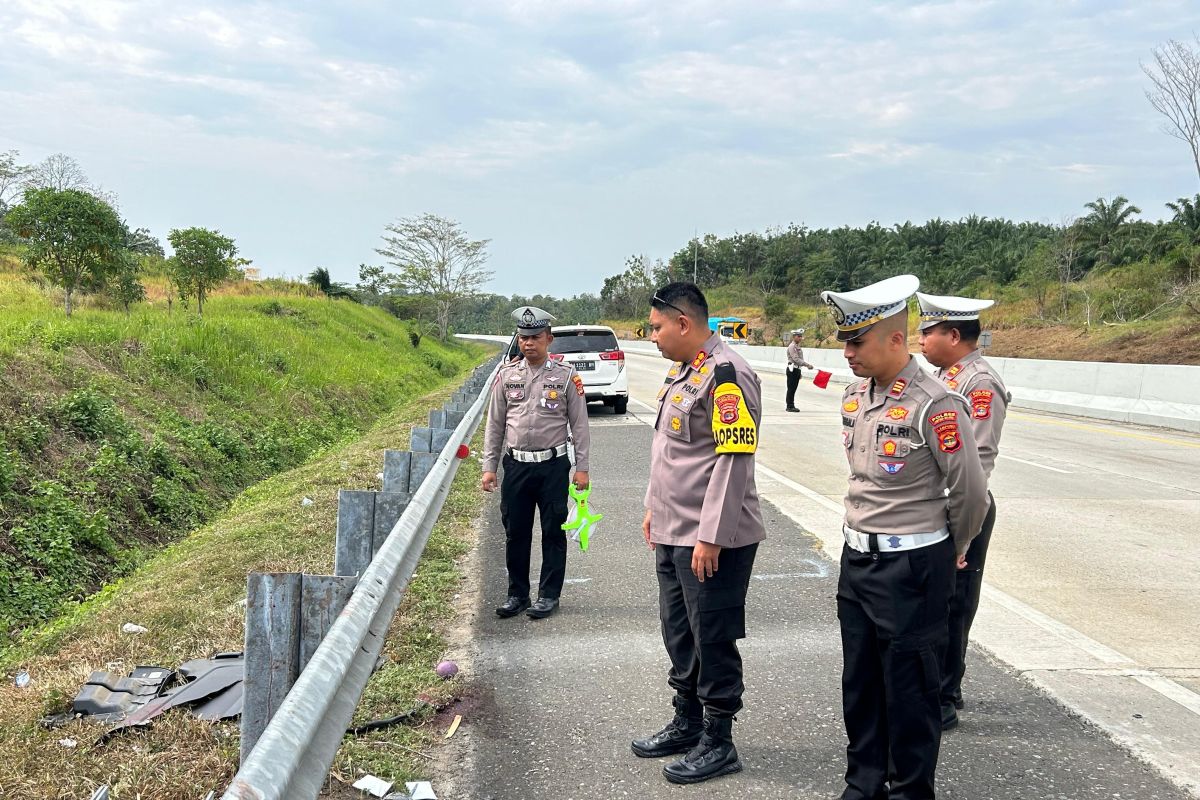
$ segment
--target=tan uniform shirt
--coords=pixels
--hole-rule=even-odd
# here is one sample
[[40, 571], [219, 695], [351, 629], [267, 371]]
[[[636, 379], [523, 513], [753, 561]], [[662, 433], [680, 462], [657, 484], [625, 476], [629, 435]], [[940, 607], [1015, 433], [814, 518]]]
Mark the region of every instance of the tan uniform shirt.
[[744, 397], [744, 408], [726, 406], [725, 413], [750, 416], [756, 436], [761, 414], [761, 381], [744, 359], [714, 334], [707, 340], [696, 360], [688, 364], [676, 362], [669, 370], [658, 398], [659, 404], [651, 455], [651, 474], [644, 505], [651, 513], [651, 542], [668, 545], [693, 546], [699, 541], [727, 547], [742, 547], [766, 539], [754, 476], [755, 462], [754, 453], [719, 453], [713, 426], [717, 367], [731, 365], [736, 382]]
[[986, 478], [980, 462], [966, 404], [935, 378], [921, 370], [916, 360], [912, 358], [890, 387], [876, 387], [873, 380], [858, 381], [846, 388], [842, 408], [842, 437], [851, 470], [847, 495], [845, 525], [860, 532], [900, 535], [935, 531], [948, 526], [959, 554], [965, 554], [971, 540], [979, 531], [987, 509]]
[[483, 472], [495, 472], [505, 448], [529, 451], [546, 450], [563, 444], [567, 441], [568, 423], [574, 442], [576, 471], [589, 471], [590, 436], [586, 406], [585, 392], [582, 381], [571, 365], [548, 359], [541, 367], [533, 368], [524, 359], [501, 367], [493, 385], [489, 404], [482, 466]]
[[786, 353], [789, 367], [797, 368], [802, 367], [815, 368], [804, 360], [803, 352], [801, 347], [797, 343], [793, 342], [788, 345]]
[[937, 375], [948, 388], [965, 396], [971, 407], [972, 424], [983, 469], [990, 480], [998, 453], [998, 446], [1011, 397], [1003, 383], [979, 350], [975, 350], [951, 367], [938, 370]]

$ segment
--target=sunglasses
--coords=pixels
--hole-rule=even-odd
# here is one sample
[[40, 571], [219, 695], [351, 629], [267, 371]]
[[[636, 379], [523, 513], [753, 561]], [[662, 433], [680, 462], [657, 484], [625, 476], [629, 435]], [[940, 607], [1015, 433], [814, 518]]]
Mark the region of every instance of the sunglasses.
[[655, 292], [651, 299], [651, 304], [655, 306], [665, 306], [675, 310], [682, 315], [688, 316], [687, 312], [678, 306], [663, 299]]

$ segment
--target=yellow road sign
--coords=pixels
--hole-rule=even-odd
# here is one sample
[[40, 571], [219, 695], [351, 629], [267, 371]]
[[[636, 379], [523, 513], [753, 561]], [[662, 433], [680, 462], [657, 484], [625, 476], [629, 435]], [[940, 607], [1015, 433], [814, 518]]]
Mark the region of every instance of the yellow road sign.
[[634, 331], [635, 337], [642, 340], [645, 336], [645, 331], [643, 325], [638, 325]]
[[748, 336], [748, 328], [745, 322], [734, 323], [732, 330], [732, 338], [739, 339], [746, 339]]

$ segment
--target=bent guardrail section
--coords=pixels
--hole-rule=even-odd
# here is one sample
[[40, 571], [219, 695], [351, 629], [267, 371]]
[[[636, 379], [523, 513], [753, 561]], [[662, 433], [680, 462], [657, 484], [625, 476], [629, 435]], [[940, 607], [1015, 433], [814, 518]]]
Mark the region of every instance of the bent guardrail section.
[[492, 369], [451, 435], [395, 526], [362, 574], [346, 606], [329, 629], [223, 795], [223, 800], [256, 800], [317, 798], [363, 691], [373, 671], [389, 627], [448, 494], [459, 463], [457, 447], [470, 442], [482, 418], [487, 395], [496, 368]]

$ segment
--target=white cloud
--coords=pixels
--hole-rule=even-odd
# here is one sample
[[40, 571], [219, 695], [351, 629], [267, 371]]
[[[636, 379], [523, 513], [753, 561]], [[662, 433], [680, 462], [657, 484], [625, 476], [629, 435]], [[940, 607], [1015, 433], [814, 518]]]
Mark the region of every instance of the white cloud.
[[596, 123], [554, 123], [542, 120], [490, 120], [479, 130], [454, 142], [432, 144], [418, 153], [402, 155], [392, 165], [393, 172], [403, 175], [420, 172], [470, 177], [481, 177], [497, 171], [530, 164], [538, 161], [576, 152], [597, 140], [602, 132]]
[[872, 162], [892, 165], [915, 159], [928, 152], [929, 146], [892, 141], [857, 141], [849, 144], [844, 151], [831, 153], [827, 157], [833, 159], [842, 159], [858, 162]]

